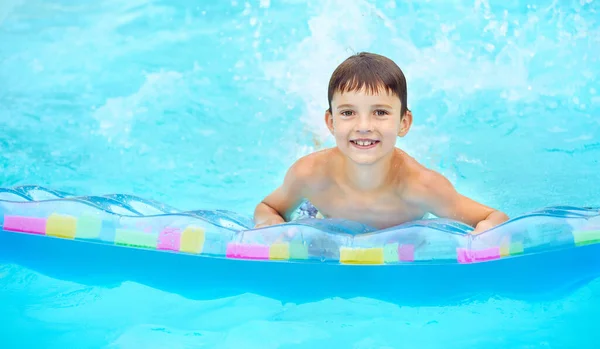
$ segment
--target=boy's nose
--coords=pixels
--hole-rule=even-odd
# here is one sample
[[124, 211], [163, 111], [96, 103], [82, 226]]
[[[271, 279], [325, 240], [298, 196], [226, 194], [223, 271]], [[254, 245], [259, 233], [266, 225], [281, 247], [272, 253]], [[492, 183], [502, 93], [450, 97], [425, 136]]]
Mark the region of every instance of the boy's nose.
[[373, 125], [371, 121], [371, 118], [367, 117], [360, 117], [356, 126], [357, 131], [362, 133], [371, 132], [373, 131]]

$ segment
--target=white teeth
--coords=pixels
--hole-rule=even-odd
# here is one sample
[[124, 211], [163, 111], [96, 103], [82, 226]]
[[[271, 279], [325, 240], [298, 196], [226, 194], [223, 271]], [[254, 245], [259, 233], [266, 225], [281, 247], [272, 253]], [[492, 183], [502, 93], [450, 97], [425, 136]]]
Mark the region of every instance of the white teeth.
[[358, 140], [356, 141], [355, 142], [355, 143], [361, 146], [369, 146], [373, 144], [375, 142], [371, 141], [368, 141]]

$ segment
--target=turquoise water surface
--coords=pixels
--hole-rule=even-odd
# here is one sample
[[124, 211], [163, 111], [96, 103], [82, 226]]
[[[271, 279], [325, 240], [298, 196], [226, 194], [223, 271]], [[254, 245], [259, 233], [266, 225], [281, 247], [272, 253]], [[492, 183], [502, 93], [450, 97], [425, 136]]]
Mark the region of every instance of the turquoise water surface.
[[[257, 202], [280, 182], [287, 167], [298, 157], [332, 143], [323, 126], [327, 82], [334, 67], [353, 52], [371, 51], [387, 55], [399, 64], [408, 78], [408, 99], [415, 121], [409, 135], [397, 144], [429, 167], [444, 173], [461, 192], [514, 216], [549, 205], [598, 206], [600, 169], [600, 2], [591, 0], [571, 1], [303, 1], [98, 1], [94, 2], [9, 0], [0, 5], [0, 188], [32, 183], [77, 194], [126, 193], [160, 201], [180, 209], [229, 209], [249, 216]], [[199, 301], [135, 282], [101, 286], [55, 278], [18, 264], [0, 261], [0, 315], [8, 325], [0, 326], [0, 341], [6, 348], [198, 348], [497, 348], [596, 348], [594, 325], [600, 318], [600, 279], [558, 297], [522, 300], [486, 294], [452, 305], [407, 306], [368, 298], [330, 298], [308, 303], [285, 303], [251, 293]]]

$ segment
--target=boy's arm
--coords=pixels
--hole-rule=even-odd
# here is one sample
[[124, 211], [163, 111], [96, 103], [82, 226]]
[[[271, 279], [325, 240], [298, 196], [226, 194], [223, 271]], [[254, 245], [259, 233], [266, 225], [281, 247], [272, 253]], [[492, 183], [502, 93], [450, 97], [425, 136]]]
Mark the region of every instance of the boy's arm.
[[432, 213], [439, 217], [448, 218], [463, 222], [474, 227], [472, 234], [477, 234], [490, 229], [508, 220], [508, 216], [502, 212], [484, 205], [458, 193], [449, 181], [442, 175], [432, 171], [427, 171], [423, 176], [421, 184], [417, 186], [419, 192], [414, 194], [420, 198], [420, 202], [427, 211]]
[[255, 228], [263, 227], [278, 224], [285, 223], [291, 212], [299, 206], [304, 196], [306, 181], [310, 175], [309, 170], [302, 158], [292, 166], [286, 173], [283, 183], [257, 205], [254, 212], [254, 216]]

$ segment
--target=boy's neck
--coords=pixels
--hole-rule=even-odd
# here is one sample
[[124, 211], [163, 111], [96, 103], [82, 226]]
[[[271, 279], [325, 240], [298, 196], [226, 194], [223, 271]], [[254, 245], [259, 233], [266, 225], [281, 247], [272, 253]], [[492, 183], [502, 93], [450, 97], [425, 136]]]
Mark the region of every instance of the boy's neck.
[[390, 172], [393, 170], [392, 167], [397, 167], [398, 161], [395, 161], [395, 152], [393, 152], [375, 163], [366, 165], [357, 164], [346, 158], [343, 159], [344, 163], [343, 165], [345, 177], [349, 185], [360, 191], [374, 191], [383, 187], [387, 186], [390, 181]]

